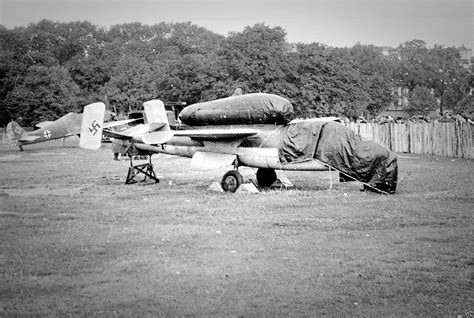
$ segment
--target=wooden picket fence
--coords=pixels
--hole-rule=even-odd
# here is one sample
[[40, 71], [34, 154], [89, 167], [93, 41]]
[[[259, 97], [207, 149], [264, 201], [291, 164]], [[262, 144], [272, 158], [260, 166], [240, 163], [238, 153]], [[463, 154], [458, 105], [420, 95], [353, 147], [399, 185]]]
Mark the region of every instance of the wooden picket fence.
[[444, 123], [434, 123], [403, 123], [405, 124], [393, 123], [380, 124], [374, 123], [348, 123], [347, 126], [366, 140], [371, 140], [385, 146], [395, 152], [434, 155], [474, 159], [473, 144], [473, 136], [474, 130], [469, 123], [452, 122]]

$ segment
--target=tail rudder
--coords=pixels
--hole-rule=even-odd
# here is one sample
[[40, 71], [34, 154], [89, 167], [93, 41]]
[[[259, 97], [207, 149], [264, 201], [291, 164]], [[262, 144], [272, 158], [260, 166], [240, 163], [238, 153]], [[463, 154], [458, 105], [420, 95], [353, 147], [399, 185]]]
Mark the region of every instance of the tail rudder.
[[171, 139], [174, 135], [173, 131], [171, 131], [168, 118], [163, 102], [159, 100], [152, 100], [146, 102], [143, 104], [148, 125], [152, 126], [155, 124], [161, 124], [163, 125], [158, 125], [159, 129], [154, 130], [147, 133], [142, 136], [142, 141], [147, 144], [161, 144], [165, 143]]
[[170, 130], [170, 128], [167, 114], [165, 109], [164, 104], [161, 100], [151, 100], [144, 103], [143, 104], [146, 117], [148, 124], [157, 123], [164, 123], [163, 127], [158, 130], [160, 131], [166, 131]]
[[100, 148], [102, 139], [102, 134], [105, 110], [105, 104], [101, 102], [90, 104], [84, 107], [84, 111], [82, 119], [80, 137], [80, 141], [79, 146], [84, 149], [95, 150]]
[[7, 125], [6, 129], [6, 133], [8, 140], [12, 143], [16, 143], [21, 137], [25, 131], [17, 122], [13, 121], [12, 121]]

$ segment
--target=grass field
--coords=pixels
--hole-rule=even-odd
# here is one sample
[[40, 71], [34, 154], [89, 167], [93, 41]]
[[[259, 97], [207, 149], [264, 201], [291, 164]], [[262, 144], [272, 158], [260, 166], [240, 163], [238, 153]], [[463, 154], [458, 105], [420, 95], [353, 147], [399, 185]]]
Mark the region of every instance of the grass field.
[[[186, 316], [279, 316], [468, 317], [474, 308], [473, 293], [473, 180], [474, 162], [462, 159], [405, 155], [399, 157], [399, 185], [397, 194], [389, 196], [359, 191], [361, 184], [336, 182], [330, 187], [338, 174], [323, 172], [292, 172], [285, 175], [296, 185], [293, 189], [264, 191], [258, 194], [228, 194], [209, 191], [208, 186], [221, 178], [225, 170], [193, 171], [189, 159], [156, 155], [153, 160], [161, 183], [124, 185], [128, 161], [112, 161], [112, 153], [107, 146], [96, 152], [86, 152], [75, 147], [77, 140], [33, 145], [20, 152], [12, 146], [0, 145], [0, 316]], [[254, 169], [241, 169], [246, 179], [254, 178]]]

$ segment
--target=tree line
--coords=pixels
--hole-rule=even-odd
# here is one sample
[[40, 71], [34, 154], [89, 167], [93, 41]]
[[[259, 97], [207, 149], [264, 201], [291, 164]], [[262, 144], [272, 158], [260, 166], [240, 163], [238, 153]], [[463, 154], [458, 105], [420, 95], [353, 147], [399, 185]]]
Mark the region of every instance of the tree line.
[[224, 36], [190, 23], [161, 23], [149, 26], [137, 23], [115, 25], [107, 29], [85, 22], [60, 23], [46, 20], [23, 27], [7, 28], [0, 25], [0, 116], [4, 122], [14, 118], [27, 127], [41, 121], [55, 119], [71, 111], [81, 112], [84, 105], [98, 101], [104, 102], [110, 110], [123, 114], [132, 109], [139, 109], [144, 101], [157, 98], [167, 102], [183, 102], [190, 104], [229, 96], [239, 87], [244, 93], [263, 92], [281, 95], [292, 101], [297, 117], [327, 116], [331, 115], [355, 117], [365, 114], [377, 115], [394, 101], [393, 89], [399, 85], [410, 89], [410, 112], [425, 112], [436, 107], [438, 102], [443, 106], [458, 112], [466, 111], [472, 104], [472, 96], [468, 94], [473, 84], [472, 71], [462, 68], [459, 50], [436, 45], [430, 50], [422, 40], [414, 40], [401, 44], [394, 55], [384, 56], [380, 48], [370, 45], [357, 44], [350, 48], [331, 47], [320, 43], [287, 43], [285, 29], [258, 24]]

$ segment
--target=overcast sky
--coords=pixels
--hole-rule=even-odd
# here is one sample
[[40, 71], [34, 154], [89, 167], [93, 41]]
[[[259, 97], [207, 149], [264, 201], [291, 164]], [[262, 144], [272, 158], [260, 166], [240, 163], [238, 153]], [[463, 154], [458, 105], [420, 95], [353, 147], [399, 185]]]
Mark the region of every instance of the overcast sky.
[[474, 45], [473, 35], [474, 25], [474, 0], [238, 0], [70, 0], [0, 0], [0, 23], [6, 27], [23, 26], [45, 19], [62, 22], [79, 21], [87, 20], [96, 25], [108, 27], [115, 24], [134, 22], [151, 25], [161, 22], [190, 22], [226, 36], [231, 31], [241, 32], [246, 26], [252, 26], [257, 23], [264, 23], [270, 27], [281, 26], [287, 33], [287, 42], [317, 42], [339, 47], [352, 46], [357, 43], [396, 47], [401, 43], [415, 39], [424, 40], [430, 48], [435, 44], [458, 47], [463, 44], [472, 49]]

